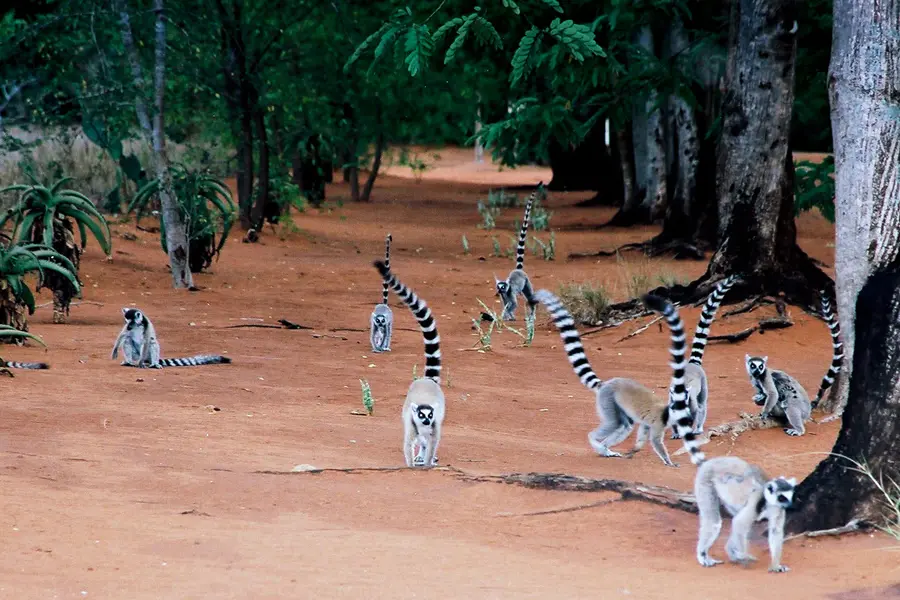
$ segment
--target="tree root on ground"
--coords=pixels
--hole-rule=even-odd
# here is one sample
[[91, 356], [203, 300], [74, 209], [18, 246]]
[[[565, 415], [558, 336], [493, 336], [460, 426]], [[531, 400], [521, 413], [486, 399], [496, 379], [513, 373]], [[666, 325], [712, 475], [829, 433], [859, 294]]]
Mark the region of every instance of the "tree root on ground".
[[[502, 483], [521, 486], [529, 488], [562, 491], [589, 492], [609, 491], [620, 494], [619, 500], [638, 500], [665, 506], [692, 513], [697, 513], [696, 501], [693, 495], [666, 487], [612, 479], [593, 479], [564, 474], [542, 473], [516, 473], [500, 475], [474, 475], [451, 466], [436, 466], [427, 470], [449, 472], [462, 481], [474, 483]], [[293, 471], [258, 470], [254, 474], [299, 476], [327, 472], [353, 474], [369, 472], [384, 472], [417, 471], [422, 468], [394, 467], [321, 468], [305, 465], [305, 469]], [[565, 508], [556, 512], [566, 512]], [[572, 511], [581, 507], [572, 507]], [[594, 504], [599, 505], [606, 500]]]
[[690, 242], [682, 240], [674, 240], [663, 242], [656, 242], [655, 238], [644, 242], [631, 243], [623, 245], [613, 250], [584, 253], [570, 253], [566, 258], [573, 259], [616, 256], [625, 251], [638, 251], [650, 258], [654, 258], [671, 253], [676, 260], [704, 260], [706, 256], [702, 249]]
[[[779, 421], [771, 418], [764, 419], [757, 415], [752, 415], [748, 413], [739, 413], [740, 420], [725, 423], [712, 428], [703, 434], [697, 441], [702, 445], [707, 443], [714, 437], [721, 437], [729, 434], [733, 443], [741, 434], [747, 431], [784, 427], [785, 425]], [[682, 447], [671, 454], [677, 456], [687, 452], [686, 448]]]
[[844, 526], [828, 529], [805, 532], [792, 535], [785, 537], [785, 542], [793, 539], [805, 537], [810, 538], [828, 536], [838, 536], [850, 533], [863, 531], [869, 528], [868, 524], [859, 519], [853, 519]]

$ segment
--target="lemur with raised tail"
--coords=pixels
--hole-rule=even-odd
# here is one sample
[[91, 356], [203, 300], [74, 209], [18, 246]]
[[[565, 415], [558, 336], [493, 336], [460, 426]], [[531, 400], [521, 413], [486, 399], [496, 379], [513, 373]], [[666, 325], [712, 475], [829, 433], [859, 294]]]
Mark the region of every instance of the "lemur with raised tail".
[[[695, 330], [690, 356], [686, 369], [686, 387], [688, 391], [691, 410], [694, 417], [694, 434], [702, 434], [707, 417], [708, 407], [708, 379], [702, 365], [705, 349], [707, 344], [710, 327], [723, 300], [725, 295], [737, 280], [737, 276], [729, 276], [719, 282], [707, 299], [702, 310], [699, 321]], [[672, 439], [678, 439], [679, 435], [676, 430], [673, 434]]]
[[752, 398], [757, 406], [762, 406], [761, 417], [765, 418], [772, 417], [786, 422], [789, 426], [783, 430], [790, 436], [802, 436], [805, 432], [805, 421], [809, 420], [812, 408], [817, 405], [840, 371], [843, 354], [843, 346], [840, 340], [840, 330], [831, 308], [831, 302], [823, 292], [821, 296], [823, 318], [828, 325], [832, 339], [833, 355], [831, 364], [824, 377], [814, 403], [811, 403], [805, 388], [793, 377], [783, 371], [768, 368], [768, 357], [745, 355], [745, 364], [751, 383], [758, 393]]
[[122, 311], [125, 323], [116, 340], [111, 353], [111, 359], [117, 359], [119, 348], [124, 355], [123, 366], [146, 367], [153, 368], [195, 366], [214, 364], [232, 363], [231, 359], [221, 355], [209, 355], [205, 354], [179, 358], [161, 359], [160, 354], [160, 345], [153, 324], [145, 314], [140, 309], [123, 307]]
[[556, 296], [547, 290], [541, 289], [534, 296], [545, 306], [559, 331], [569, 361], [583, 385], [595, 394], [596, 410], [601, 424], [588, 435], [589, 443], [599, 455], [607, 457], [621, 457], [621, 453], [613, 452], [610, 448], [624, 441], [630, 434], [635, 424], [639, 426], [634, 447], [626, 456], [630, 458], [641, 449], [649, 438], [654, 450], [666, 466], [677, 466], [671, 460], [663, 442], [665, 432], [672, 424], [668, 409], [668, 401], [662, 395], [658, 396], [637, 381], [620, 377], [604, 381], [599, 379], [591, 367], [572, 317]]
[[[389, 294], [389, 287], [387, 281], [382, 282], [382, 302], [377, 304], [370, 317], [370, 340], [373, 352], [377, 353], [390, 351], [393, 322], [393, 316], [392, 311], [388, 304]], [[389, 232], [385, 239], [385, 256], [384, 263], [387, 269], [390, 270], [390, 251], [392, 236]]]
[[386, 283], [410, 309], [417, 321], [424, 338], [425, 348], [425, 366], [422, 378], [415, 379], [409, 387], [402, 409], [402, 418], [404, 429], [403, 453], [407, 467], [420, 466], [431, 466], [437, 464], [437, 450], [441, 439], [446, 403], [440, 384], [441, 362], [440, 339], [432, 313], [427, 304], [393, 274], [385, 263], [379, 260], [374, 265]]
[[515, 311], [517, 307], [517, 298], [520, 293], [525, 297], [530, 312], [535, 310], [537, 302], [534, 297], [532, 285], [529, 278], [524, 269], [524, 264], [526, 245], [527, 231], [530, 221], [530, 215], [533, 204], [538, 195], [544, 195], [544, 185], [542, 181], [531, 194], [526, 203], [523, 219], [520, 229], [516, 252], [516, 265], [505, 280], [500, 280], [495, 277], [496, 294], [500, 297], [504, 307], [502, 315], [503, 320], [515, 320]]
[[693, 421], [685, 383], [686, 373], [684, 328], [677, 309], [665, 299], [647, 294], [642, 300], [647, 307], [664, 316], [671, 333], [672, 379], [670, 389], [669, 419], [680, 435], [693, 463], [699, 467], [695, 478], [694, 489], [699, 513], [700, 527], [696, 554], [699, 565], [711, 567], [723, 562], [709, 557], [709, 550], [718, 537], [722, 526], [721, 508], [725, 509], [732, 517], [732, 530], [725, 548], [731, 562], [745, 563], [757, 560], [748, 551], [748, 540], [753, 523], [764, 519], [768, 521], [768, 540], [770, 552], [769, 571], [778, 573], [790, 570], [781, 561], [784, 532], [785, 512], [792, 504], [797, 479], [781, 477], [770, 479], [760, 468], [734, 456], [706, 459], [694, 432]]

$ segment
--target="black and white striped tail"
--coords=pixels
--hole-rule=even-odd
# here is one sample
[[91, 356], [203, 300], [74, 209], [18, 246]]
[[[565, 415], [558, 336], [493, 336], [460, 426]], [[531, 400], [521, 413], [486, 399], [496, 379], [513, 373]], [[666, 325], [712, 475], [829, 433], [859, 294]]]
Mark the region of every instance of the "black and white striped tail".
[[425, 347], [425, 362], [424, 377], [431, 379], [440, 385], [441, 360], [440, 339], [432, 313], [427, 304], [393, 275], [385, 262], [378, 260], [373, 263], [385, 282], [401, 299], [410, 309], [417, 320], [424, 337]]
[[822, 294], [822, 308], [823, 316], [829, 328], [831, 334], [833, 350], [833, 356], [831, 364], [823, 379], [815, 399], [811, 403], [811, 408], [816, 408], [824, 396], [826, 392], [833, 384], [841, 368], [844, 355], [843, 350], [843, 344], [840, 338], [840, 325], [833, 312], [831, 302], [827, 295]]
[[652, 310], [663, 315], [670, 330], [671, 345], [670, 349], [671, 361], [670, 365], [673, 371], [669, 394], [669, 415], [668, 422], [672, 424], [677, 434], [682, 438], [694, 465], [700, 465], [705, 459], [705, 455], [701, 452], [696, 436], [693, 432], [693, 422], [694, 418], [690, 411], [687, 390], [685, 386], [686, 352], [686, 337], [683, 324], [677, 309], [669, 301], [651, 294], [647, 294], [642, 299], [645, 305]]
[[5, 368], [28, 369], [37, 370], [50, 368], [49, 364], [40, 362], [24, 362], [6, 361], [2, 361], [2, 367]]
[[160, 359], [160, 365], [163, 367], [176, 367], [199, 366], [211, 364], [227, 364], [232, 362], [231, 358], [219, 355], [196, 355], [189, 357]]
[[520, 230], [519, 235], [516, 254], [516, 270], [524, 270], [524, 263], [526, 246], [527, 230], [529, 225], [531, 212], [533, 204], [537, 196], [543, 189], [543, 182], [540, 182], [537, 187], [530, 195], [526, 204], [523, 219]]
[[707, 344], [710, 327], [715, 317], [717, 311], [726, 293], [734, 284], [737, 280], [736, 276], [732, 275], [720, 281], [708, 298], [702, 310], [698, 324], [694, 334], [689, 362], [698, 365], [702, 365], [704, 353]]
[[[385, 239], [385, 258], [384, 262], [386, 269], [390, 270], [390, 250], [392, 239], [392, 235], [388, 233]], [[389, 294], [389, 286], [386, 280], [383, 283], [383, 295], [382, 304], [388, 304]]]
[[544, 304], [560, 334], [569, 361], [583, 385], [589, 389], [596, 389], [602, 385], [602, 380], [598, 378], [590, 365], [585, 353], [584, 348], [572, 317], [557, 297], [547, 290], [542, 289], [535, 293], [535, 299]]

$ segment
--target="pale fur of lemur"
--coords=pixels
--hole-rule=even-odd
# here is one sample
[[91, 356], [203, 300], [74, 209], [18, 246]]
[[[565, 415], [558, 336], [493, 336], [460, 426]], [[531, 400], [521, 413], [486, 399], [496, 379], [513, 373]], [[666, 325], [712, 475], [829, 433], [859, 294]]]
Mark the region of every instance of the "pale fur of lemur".
[[654, 451], [667, 466], [677, 466], [671, 460], [663, 442], [665, 432], [672, 424], [669, 414], [667, 399], [661, 395], [657, 396], [648, 388], [634, 380], [619, 377], [604, 381], [598, 378], [589, 363], [573, 319], [557, 297], [547, 290], [541, 289], [534, 296], [545, 306], [559, 331], [569, 361], [582, 384], [595, 393], [596, 410], [601, 424], [588, 434], [589, 443], [600, 456], [621, 458], [622, 454], [609, 449], [627, 439], [636, 423], [638, 430], [634, 447], [626, 456], [630, 458], [641, 449], [649, 438]]
[[[377, 353], [390, 351], [391, 340], [392, 336], [393, 318], [392, 311], [388, 304], [389, 294], [389, 289], [387, 281], [383, 281], [382, 296], [382, 302], [375, 307], [370, 318], [370, 340], [373, 352]], [[389, 232], [385, 239], [385, 256], [384, 263], [386, 268], [390, 270], [390, 249], [392, 240], [392, 236]]]
[[537, 187], [531, 194], [526, 203], [523, 219], [520, 229], [516, 252], [516, 265], [505, 280], [500, 280], [495, 276], [496, 294], [500, 297], [503, 307], [502, 320], [515, 320], [515, 311], [517, 307], [517, 298], [520, 293], [525, 297], [529, 311], [533, 311], [536, 307], [537, 302], [534, 297], [532, 284], [524, 269], [524, 264], [526, 245], [527, 231], [530, 221], [530, 215], [533, 204], [538, 195], [544, 193], [543, 181]]
[[830, 301], [826, 295], [821, 295], [823, 317], [829, 327], [832, 339], [833, 353], [832, 362], [822, 382], [814, 404], [810, 400], [805, 388], [793, 377], [782, 371], [768, 368], [768, 356], [757, 356], [745, 355], [745, 364], [751, 383], [758, 392], [753, 399], [756, 404], [763, 407], [760, 416], [764, 418], [772, 417], [786, 422], [790, 426], [784, 429], [785, 433], [791, 436], [800, 436], [805, 434], [805, 423], [810, 417], [812, 408], [818, 404], [824, 394], [831, 385], [840, 369], [843, 356], [843, 348], [838, 324], [832, 312]]
[[769, 572], [785, 572], [789, 570], [781, 561], [784, 532], [785, 512], [792, 504], [797, 479], [781, 477], [770, 479], [760, 468], [734, 456], [714, 458], [707, 460], [693, 431], [693, 421], [685, 385], [686, 370], [684, 329], [678, 311], [671, 303], [657, 296], [647, 295], [642, 298], [646, 306], [664, 316], [671, 333], [672, 380], [670, 388], [670, 418], [681, 437], [692, 462], [699, 467], [695, 478], [694, 489], [700, 520], [699, 537], [696, 552], [697, 560], [702, 566], [711, 567], [723, 562], [709, 557], [709, 550], [718, 537], [722, 526], [721, 508], [725, 508], [732, 517], [732, 530], [725, 548], [731, 562], [746, 563], [757, 559], [749, 553], [748, 540], [753, 523], [766, 519], [768, 523], [768, 541], [770, 553]]
[[196, 355], [189, 357], [161, 359], [160, 354], [160, 345], [153, 324], [142, 310], [134, 308], [123, 307], [122, 311], [125, 323], [116, 340], [111, 353], [111, 359], [116, 359], [121, 348], [124, 359], [121, 365], [126, 366], [157, 368], [168, 367], [197, 366], [210, 364], [231, 363], [231, 358], [219, 355]]
[[379, 260], [374, 263], [382, 278], [410, 309], [417, 321], [424, 338], [425, 350], [425, 366], [422, 378], [415, 379], [410, 385], [402, 409], [402, 418], [404, 430], [403, 453], [407, 468], [418, 464], [431, 466], [437, 463], [436, 453], [441, 439], [446, 402], [440, 384], [441, 362], [440, 339], [432, 313], [427, 304], [393, 274], [385, 263]]
[[[708, 379], [702, 364], [710, 328], [718, 309], [722, 302], [725, 295], [737, 280], [737, 276], [729, 276], [719, 282], [707, 299], [702, 310], [694, 335], [690, 356], [686, 369], [686, 387], [688, 391], [691, 411], [694, 416], [694, 426], [693, 432], [698, 435], [702, 433], [706, 421], [708, 409]], [[679, 435], [676, 430], [673, 434], [672, 439], [678, 439]]]

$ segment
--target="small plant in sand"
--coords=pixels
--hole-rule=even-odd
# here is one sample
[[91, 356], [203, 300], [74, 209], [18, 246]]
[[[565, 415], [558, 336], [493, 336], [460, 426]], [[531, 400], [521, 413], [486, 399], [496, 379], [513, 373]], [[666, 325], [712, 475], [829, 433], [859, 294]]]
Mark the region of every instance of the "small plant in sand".
[[534, 254], [539, 256], [546, 261], [551, 261], [555, 260], [555, 232], [551, 231], [549, 236], [549, 240], [546, 244], [536, 236], [532, 236], [533, 243], [532, 246], [532, 250]]
[[469, 243], [465, 234], [463, 234], [462, 237], [462, 244], [464, 256], [470, 254], [470, 247]]
[[489, 231], [494, 229], [496, 225], [496, 218], [500, 212], [499, 208], [487, 205], [481, 201], [478, 201], [477, 205], [477, 209], [483, 221], [477, 226], [480, 228]]
[[572, 283], [560, 285], [559, 298], [564, 306], [578, 323], [593, 326], [599, 324], [610, 304], [610, 298], [605, 288], [600, 283]]
[[884, 520], [883, 524], [875, 525], [882, 531], [900, 542], [900, 483], [891, 477], [883, 474], [876, 476], [869, 465], [864, 462], [860, 462], [841, 454], [836, 454], [854, 465], [850, 469], [863, 475], [872, 482], [883, 498]]
[[492, 256], [499, 257], [503, 257], [503, 251], [499, 242], [496, 237], [492, 237]]
[[535, 199], [532, 208], [530, 220], [535, 231], [544, 231], [549, 229], [549, 225], [552, 213], [544, 208], [540, 203], [545, 194]]
[[519, 206], [519, 197], [515, 194], [509, 193], [504, 189], [502, 188], [498, 190], [490, 189], [488, 195], [488, 200], [487, 205], [492, 208], [496, 208], [500, 209], [505, 208], [513, 208]]
[[368, 382], [364, 379], [360, 379], [362, 398], [362, 403], [364, 407], [369, 415], [373, 414], [375, 402]]

